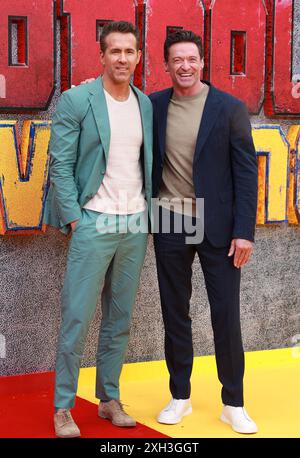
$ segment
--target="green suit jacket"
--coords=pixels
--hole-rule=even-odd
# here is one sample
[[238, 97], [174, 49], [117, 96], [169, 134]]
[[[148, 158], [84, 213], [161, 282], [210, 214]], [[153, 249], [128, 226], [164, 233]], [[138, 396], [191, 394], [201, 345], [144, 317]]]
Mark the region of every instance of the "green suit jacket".
[[[102, 84], [102, 78], [99, 77], [91, 83], [75, 87], [66, 91], [62, 94], [53, 117], [49, 146], [50, 162], [49, 171], [50, 185], [45, 204], [43, 223], [59, 228], [65, 234], [70, 232], [70, 222], [80, 219], [82, 207], [97, 193], [106, 172], [110, 143], [110, 128], [106, 101]], [[152, 105], [148, 97], [135, 87], [131, 86], [138, 99], [141, 114], [143, 130], [143, 144], [141, 150], [141, 159], [143, 170], [145, 195], [150, 217], [152, 190], [151, 180], [152, 166], [152, 126], [153, 120]]]

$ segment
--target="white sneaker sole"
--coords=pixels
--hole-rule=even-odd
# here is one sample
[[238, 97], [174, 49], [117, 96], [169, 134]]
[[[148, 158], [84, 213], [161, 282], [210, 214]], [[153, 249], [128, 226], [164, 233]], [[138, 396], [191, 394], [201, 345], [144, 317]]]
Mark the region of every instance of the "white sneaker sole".
[[230, 425], [233, 430], [238, 433], [243, 434], [254, 434], [258, 432], [257, 428], [250, 431], [247, 431], [240, 429], [234, 425], [222, 414], [221, 413], [220, 420], [226, 424]]
[[181, 422], [183, 417], [187, 416], [191, 414], [192, 414], [192, 407], [189, 407], [185, 413], [180, 417], [176, 420], [160, 419], [158, 416], [157, 421], [158, 423], [172, 425], [177, 424]]

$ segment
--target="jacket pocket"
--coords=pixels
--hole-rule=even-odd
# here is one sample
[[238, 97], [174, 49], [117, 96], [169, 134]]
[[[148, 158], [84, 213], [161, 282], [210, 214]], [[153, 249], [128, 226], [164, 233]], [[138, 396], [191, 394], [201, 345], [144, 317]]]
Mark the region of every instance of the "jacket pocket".
[[83, 214], [84, 214], [82, 210], [81, 211], [81, 216], [79, 220], [78, 219], [75, 229], [71, 232], [73, 233], [77, 232], [78, 228], [80, 227], [78, 226], [81, 226], [83, 218]]

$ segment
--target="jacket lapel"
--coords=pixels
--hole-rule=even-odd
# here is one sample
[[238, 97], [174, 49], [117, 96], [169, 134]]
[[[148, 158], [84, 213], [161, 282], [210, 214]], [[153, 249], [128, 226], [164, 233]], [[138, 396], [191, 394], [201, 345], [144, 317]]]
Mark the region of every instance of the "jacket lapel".
[[[209, 134], [218, 117], [221, 106], [219, 98], [216, 89], [210, 85], [210, 90], [204, 108], [202, 119], [197, 138], [194, 160], [197, 160]], [[172, 95], [173, 89], [169, 88], [161, 99], [158, 108], [157, 106], [159, 147], [162, 160], [164, 159], [166, 143], [167, 116], [170, 99]]]
[[148, 152], [148, 145], [152, 143], [150, 142], [149, 141], [149, 135], [152, 135], [152, 131], [150, 130], [149, 119], [149, 114], [146, 113], [144, 103], [141, 96], [134, 86], [130, 85], [135, 94], [138, 99], [139, 106], [141, 115], [142, 126], [143, 130], [143, 135], [144, 151], [146, 148], [145, 154], [149, 153]]
[[157, 111], [158, 123], [158, 138], [159, 148], [162, 160], [164, 159], [166, 146], [166, 140], [167, 120], [168, 108], [171, 96], [172, 96], [173, 90], [172, 88], [169, 88], [164, 95], [160, 101]]
[[151, 105], [146, 104], [142, 97], [140, 91], [136, 90], [135, 86], [131, 85], [132, 89], [137, 96], [140, 109], [141, 117], [143, 132], [143, 146], [142, 150], [143, 156], [142, 161], [144, 169], [145, 187], [146, 195], [148, 194], [151, 198], [151, 175], [152, 171], [153, 149], [152, 147], [153, 143], [153, 133], [152, 114]]
[[204, 108], [201, 122], [197, 138], [194, 160], [194, 164], [199, 157], [201, 151], [215, 123], [219, 115], [221, 107], [221, 103], [216, 90], [212, 85], [210, 88], [206, 101]]
[[109, 119], [106, 101], [103, 89], [102, 82], [102, 78], [98, 77], [90, 86], [89, 92], [91, 93], [90, 100], [91, 106], [94, 114], [95, 120], [100, 138], [103, 146], [105, 157], [107, 163], [110, 143], [110, 128]]

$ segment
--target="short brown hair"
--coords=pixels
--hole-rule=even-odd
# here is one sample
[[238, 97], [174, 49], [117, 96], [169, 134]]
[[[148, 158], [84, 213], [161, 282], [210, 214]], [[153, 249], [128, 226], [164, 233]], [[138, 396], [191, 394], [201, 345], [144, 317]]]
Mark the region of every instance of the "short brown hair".
[[202, 60], [203, 56], [203, 47], [202, 40], [200, 36], [195, 34], [194, 32], [182, 29], [175, 32], [169, 34], [166, 39], [164, 45], [164, 56], [165, 62], [167, 62], [169, 57], [169, 50], [171, 46], [177, 43], [184, 42], [191, 42], [196, 44], [198, 48], [200, 57]]
[[134, 35], [136, 39], [137, 46], [137, 50], [139, 49], [140, 43], [140, 36], [139, 31], [132, 23], [125, 21], [110, 21], [112, 22], [108, 22], [104, 25], [100, 38], [100, 49], [104, 54], [107, 48], [106, 37], [111, 33], [117, 32], [127, 34], [125, 33], [130, 33]]

